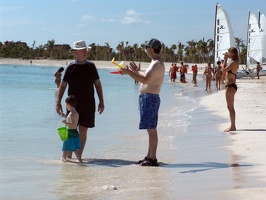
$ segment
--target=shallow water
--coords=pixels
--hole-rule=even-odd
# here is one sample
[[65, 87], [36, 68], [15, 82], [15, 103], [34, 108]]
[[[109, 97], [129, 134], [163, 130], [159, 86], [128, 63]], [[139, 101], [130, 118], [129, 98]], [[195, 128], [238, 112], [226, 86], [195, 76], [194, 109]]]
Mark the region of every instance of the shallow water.
[[[147, 132], [138, 130], [138, 122], [139, 118], [138, 105], [139, 85], [135, 85], [133, 80], [127, 76], [115, 75], [110, 74], [111, 69], [99, 69], [104, 92], [105, 110], [102, 115], [96, 114], [96, 127], [88, 130], [88, 139], [83, 156], [85, 160], [85, 164], [70, 163], [64, 164], [60, 161], [62, 144], [56, 131], [58, 122], [62, 119], [55, 112], [56, 91], [53, 74], [58, 69], [47, 66], [22, 66], [0, 65], [0, 94], [1, 98], [0, 133], [1, 137], [0, 146], [0, 155], [2, 159], [0, 163], [0, 199], [7, 199], [107, 199], [150, 199], [168, 199], [176, 195], [176, 186], [181, 194], [189, 190], [193, 191], [208, 190], [208, 186], [201, 183], [205, 175], [197, 172], [217, 169], [222, 173], [230, 167], [227, 165], [229, 152], [221, 147], [229, 141], [223, 134], [217, 133], [217, 129], [213, 126], [209, 129], [204, 130], [210, 116], [206, 117], [206, 111], [198, 102], [201, 96], [205, 95], [203, 78], [198, 75], [198, 86], [194, 86], [190, 83], [171, 83], [166, 72], [161, 94], [161, 103], [158, 128], [159, 137], [158, 156], [161, 167], [155, 168], [140, 167], [134, 164], [138, 160], [143, 158], [147, 151]], [[226, 189], [231, 187], [232, 178], [223, 185], [213, 186], [213, 189]], [[218, 159], [213, 158], [213, 150], [219, 154]], [[190, 188], [190, 179], [196, 179]], [[186, 79], [191, 80], [189, 73]]]

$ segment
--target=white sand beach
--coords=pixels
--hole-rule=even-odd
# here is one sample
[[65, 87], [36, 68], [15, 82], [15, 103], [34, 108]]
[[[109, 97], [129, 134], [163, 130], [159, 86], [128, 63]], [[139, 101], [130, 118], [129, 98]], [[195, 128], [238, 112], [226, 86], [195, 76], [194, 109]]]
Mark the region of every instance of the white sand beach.
[[[207, 179], [214, 176], [217, 181], [213, 182], [206, 182], [202, 183], [209, 189], [202, 192], [191, 193], [188, 191], [180, 189], [179, 185], [170, 186], [175, 190], [164, 190], [158, 186], [158, 189], [151, 188], [151, 192], [155, 195], [145, 196], [141, 196], [141, 191], [139, 191], [140, 195], [138, 199], [149, 197], [154, 197], [151, 199], [160, 199], [160, 197], [172, 197], [172, 199], [197, 199], [246, 200], [261, 200], [266, 198], [266, 161], [265, 157], [266, 147], [266, 116], [266, 90], [265, 86], [266, 82], [266, 76], [259, 79], [254, 79], [246, 78], [237, 80], [238, 90], [235, 97], [236, 121], [237, 130], [232, 132], [226, 133], [222, 131], [229, 127], [229, 116], [224, 95], [224, 90], [207, 92], [205, 97], [201, 98], [200, 104], [208, 110], [202, 117], [212, 121], [208, 117], [208, 113], [219, 117], [223, 120], [219, 121], [213, 120], [212, 126], [219, 130], [221, 135], [230, 141], [224, 146], [231, 153], [223, 160], [230, 160], [229, 166], [231, 170], [231, 178], [234, 183], [233, 189], [227, 190], [211, 190], [214, 184], [220, 186], [226, 181], [227, 176], [214, 170], [206, 173], [208, 175]], [[142, 184], [142, 176], [148, 175], [148, 169], [144, 171], [140, 171], [138, 167], [124, 168], [124, 170], [129, 170], [127, 179], [121, 184]], [[32, 60], [32, 66], [52, 66], [57, 67], [65, 66], [68, 61], [48, 60]], [[30, 65], [30, 60], [10, 59], [0, 59], [0, 64], [23, 65]], [[94, 61], [97, 67], [102, 68], [116, 67], [110, 63], [112, 62], [103, 61]], [[189, 180], [185, 179], [179, 180], [178, 178], [175, 182], [180, 181], [181, 186], [188, 185], [193, 185], [194, 179]], [[151, 169], [149, 172], [154, 174], [155, 178], [159, 174], [165, 172], [159, 169]], [[219, 161], [221, 154], [217, 154], [210, 152], [211, 156]], [[119, 169], [113, 169], [117, 174], [113, 176], [119, 182]], [[165, 63], [167, 72], [172, 63]], [[146, 68], [149, 63], [142, 63], [142, 67]], [[197, 153], [192, 148], [191, 153], [192, 155]], [[205, 67], [205, 64], [198, 64], [199, 67]], [[135, 179], [132, 183], [130, 178]], [[162, 183], [162, 185], [167, 185], [167, 183]], [[138, 177], [134, 176], [139, 173]], [[194, 176], [195, 179], [200, 179]], [[199, 129], [203, 127], [199, 126]]]
[[[233, 171], [238, 175], [235, 178], [239, 180], [240, 185], [248, 185], [248, 181], [252, 182], [252, 177], [256, 177], [264, 183], [251, 188], [238, 189], [230, 191], [225, 191], [218, 194], [220, 199], [265, 199], [266, 195], [266, 161], [265, 157], [266, 147], [266, 116], [266, 90], [265, 86], [266, 82], [266, 77], [264, 76], [259, 79], [237, 79], [238, 90], [235, 96], [235, 101], [236, 119], [237, 131], [226, 133], [232, 142], [227, 147], [232, 153], [231, 163], [234, 166]], [[226, 108], [226, 102], [224, 96], [224, 91], [216, 92], [203, 98], [201, 103], [209, 109], [209, 111], [226, 119], [226, 123], [218, 123], [216, 124], [221, 132], [229, 126], [229, 114]], [[253, 165], [251, 170], [244, 172], [240, 170], [236, 165], [241, 164], [249, 164]]]

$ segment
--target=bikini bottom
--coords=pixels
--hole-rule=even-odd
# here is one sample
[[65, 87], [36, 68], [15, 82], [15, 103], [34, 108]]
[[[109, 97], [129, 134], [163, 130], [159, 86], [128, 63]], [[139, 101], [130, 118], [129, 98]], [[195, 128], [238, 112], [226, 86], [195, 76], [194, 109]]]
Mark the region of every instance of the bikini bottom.
[[234, 83], [224, 86], [229, 89], [230, 92], [232, 87], [233, 88], [237, 91], [237, 87], [236, 83]]

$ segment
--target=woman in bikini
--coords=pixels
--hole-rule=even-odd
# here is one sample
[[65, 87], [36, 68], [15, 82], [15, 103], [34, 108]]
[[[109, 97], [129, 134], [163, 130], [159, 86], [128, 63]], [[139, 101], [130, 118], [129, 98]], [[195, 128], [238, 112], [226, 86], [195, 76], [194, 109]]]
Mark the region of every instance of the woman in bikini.
[[[224, 130], [226, 132], [233, 131], [237, 130], [236, 129], [235, 121], [236, 115], [234, 107], [234, 98], [236, 91], [237, 93], [236, 77], [237, 71], [239, 67], [239, 61], [238, 52], [236, 48], [234, 47], [232, 47], [228, 49], [228, 52], [224, 54], [224, 62], [222, 66], [223, 68], [223, 72], [227, 72], [226, 77], [225, 83], [226, 85], [225, 98], [226, 96], [227, 107], [229, 111], [229, 114], [231, 123], [230, 127]], [[228, 65], [226, 65], [228, 58], [230, 58], [231, 59], [231, 63]]]
[[222, 70], [221, 61], [218, 61], [217, 64], [217, 69], [215, 73], [216, 85], [216, 89], [219, 90], [220, 90], [221, 81], [222, 77], [222, 73], [223, 75]]
[[207, 91], [209, 89], [210, 91], [211, 87], [212, 75], [214, 73], [212, 67], [211, 68], [211, 63], [208, 63], [208, 65], [205, 70], [204, 73], [204, 74], [206, 77], [206, 87], [205, 91]]

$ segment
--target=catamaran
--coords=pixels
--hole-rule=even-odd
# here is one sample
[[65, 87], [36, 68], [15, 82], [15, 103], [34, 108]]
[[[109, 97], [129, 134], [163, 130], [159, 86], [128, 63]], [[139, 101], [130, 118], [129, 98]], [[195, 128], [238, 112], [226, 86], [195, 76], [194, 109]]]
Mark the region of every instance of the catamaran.
[[214, 40], [215, 49], [214, 50], [214, 65], [212, 66], [216, 66], [217, 61], [221, 61], [224, 57], [223, 53], [224, 54], [230, 47], [235, 47], [235, 41], [231, 24], [230, 19], [226, 11], [222, 8], [220, 4], [217, 3], [216, 6], [215, 21]]
[[[265, 33], [266, 25], [266, 19], [264, 15], [263, 15], [261, 11], [259, 13], [259, 19], [258, 21], [254, 13], [249, 12], [248, 19], [247, 41], [247, 56], [246, 69], [244, 69], [250, 72], [249, 76], [250, 75], [253, 79], [254, 76], [257, 76], [256, 67], [257, 69], [257, 65], [258, 61], [263, 67], [263, 64], [266, 64], [266, 31]], [[260, 76], [265, 76], [266, 74], [266, 70], [264, 70], [261, 66]]]
[[266, 65], [266, 18], [264, 14], [263, 14], [261, 10], [259, 12], [259, 27], [261, 35], [261, 40], [262, 54], [262, 58], [261, 63], [262, 65]]
[[[231, 47], [235, 47], [235, 41], [230, 19], [226, 11], [222, 8], [220, 4], [216, 4], [215, 20], [214, 41], [215, 48], [214, 49], [214, 62], [213, 66], [217, 66], [217, 61], [219, 61], [223, 60], [224, 56], [223, 54]], [[249, 72], [243, 69], [244, 70], [239, 70], [237, 73], [237, 78], [241, 78], [245, 76], [249, 76]]]

